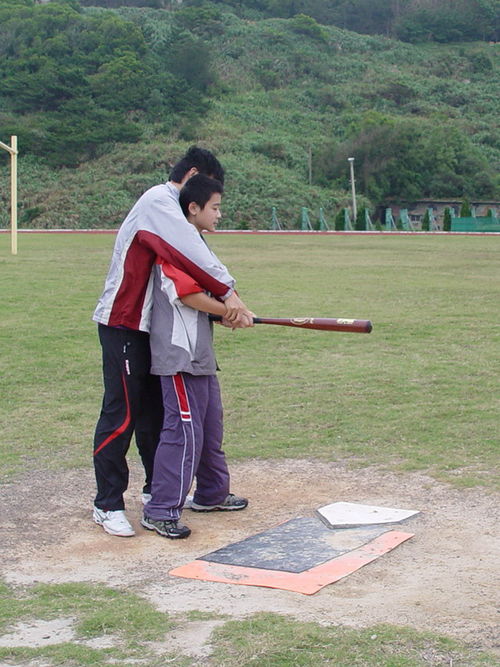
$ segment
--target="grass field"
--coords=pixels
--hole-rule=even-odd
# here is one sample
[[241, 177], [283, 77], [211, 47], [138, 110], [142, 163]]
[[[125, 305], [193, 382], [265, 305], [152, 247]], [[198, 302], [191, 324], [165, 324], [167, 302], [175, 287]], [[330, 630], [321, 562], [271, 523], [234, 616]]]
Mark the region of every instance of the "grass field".
[[[85, 584], [67, 584], [52, 586], [43, 584], [34, 587], [19, 599], [6, 587], [0, 585], [0, 632], [12, 622], [35, 618], [48, 620], [70, 614], [75, 624], [75, 640], [38, 648], [0, 648], [0, 659], [10, 660], [4, 664], [25, 666], [48, 665], [99, 667], [112, 664], [128, 667], [139, 664], [148, 667], [161, 667], [170, 664], [180, 667], [195, 667], [202, 664], [213, 667], [316, 667], [321, 664], [337, 667], [488, 667], [498, 665], [494, 655], [464, 646], [459, 642], [432, 633], [381, 625], [365, 628], [361, 630], [294, 621], [283, 615], [259, 613], [247, 620], [235, 621], [226, 616], [224, 625], [213, 633], [215, 649], [210, 659], [194, 660], [167, 652], [160, 656], [153, 650], [155, 640], [176, 630], [176, 624], [167, 614], [159, 612], [137, 595]], [[92, 645], [92, 640], [104, 635], [120, 635], [121, 647], [98, 648]]]
[[[381, 464], [391, 469], [422, 470], [457, 485], [484, 485], [492, 488], [497, 483], [500, 334], [498, 307], [500, 300], [500, 238], [449, 236], [333, 236], [211, 235], [208, 242], [236, 276], [240, 294], [257, 315], [354, 317], [373, 320], [374, 329], [371, 335], [318, 332], [260, 325], [245, 331], [216, 330], [216, 346], [226, 411], [226, 451], [230, 459], [304, 457], [346, 461], [354, 466]], [[90, 447], [101, 398], [100, 352], [91, 316], [107, 271], [114, 235], [20, 235], [18, 256], [11, 256], [9, 235], [0, 235], [1, 327], [1, 414], [3, 427], [0, 450], [4, 478], [24, 469], [90, 466]]]
[[[237, 278], [240, 294], [258, 315], [354, 317], [373, 320], [374, 330], [370, 335], [319, 332], [261, 325], [246, 331], [215, 330], [226, 413], [226, 451], [230, 459], [316, 458], [341, 462], [354, 468], [373, 464], [396, 471], [420, 470], [457, 486], [497, 487], [500, 336], [498, 313], [500, 285], [500, 238], [448, 236], [333, 236], [216, 235], [207, 240]], [[100, 351], [91, 314], [101, 290], [115, 236], [111, 235], [20, 235], [18, 256], [11, 256], [9, 235], [0, 234], [0, 346], [1, 479], [12, 489], [24, 472], [43, 475], [44, 470], [90, 468], [92, 435], [101, 401]], [[0, 646], [0, 659], [23, 666], [44, 659], [54, 665], [148, 664], [188, 666], [201, 663], [168, 652], [169, 632], [198, 617], [212, 617], [200, 610], [179, 618], [161, 612], [136, 592], [87, 583], [12, 587], [0, 584], [0, 636], [13, 631], [15, 624], [70, 617], [74, 623], [74, 639], [41, 648]], [[241, 621], [223, 617], [211, 640], [210, 667], [316, 665], [376, 667], [474, 666], [499, 664], [495, 655], [438, 634], [387, 625], [357, 628], [301, 622], [278, 614], [255, 613]], [[120, 643], [98, 648], [91, 641], [110, 634]], [[153, 638], [166, 638], [166, 652], [159, 657]]]

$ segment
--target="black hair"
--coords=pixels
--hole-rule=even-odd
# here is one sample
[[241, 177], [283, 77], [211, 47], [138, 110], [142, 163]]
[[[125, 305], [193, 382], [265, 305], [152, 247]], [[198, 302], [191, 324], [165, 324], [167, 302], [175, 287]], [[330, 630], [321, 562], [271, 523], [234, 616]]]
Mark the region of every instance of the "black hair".
[[224, 182], [224, 170], [220, 163], [210, 151], [196, 146], [191, 146], [183, 158], [175, 164], [170, 175], [170, 180], [176, 183], [180, 183], [188, 171], [193, 167], [197, 169], [199, 173], [204, 174], [218, 180], [223, 184]]
[[202, 174], [196, 174], [187, 181], [180, 191], [179, 202], [185, 216], [187, 217], [189, 212], [189, 204], [193, 202], [197, 204], [203, 209], [214, 193], [223, 193], [223, 186], [221, 182], [215, 179]]

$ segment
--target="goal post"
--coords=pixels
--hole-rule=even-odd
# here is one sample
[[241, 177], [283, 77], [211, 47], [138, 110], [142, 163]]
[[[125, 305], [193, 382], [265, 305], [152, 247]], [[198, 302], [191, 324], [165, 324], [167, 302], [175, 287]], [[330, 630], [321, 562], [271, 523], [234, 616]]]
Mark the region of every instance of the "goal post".
[[11, 138], [11, 144], [10, 146], [0, 141], [0, 147], [6, 150], [10, 153], [11, 163], [11, 217], [11, 253], [15, 255], [17, 254], [17, 157], [18, 153], [17, 144], [17, 136], [13, 135]]

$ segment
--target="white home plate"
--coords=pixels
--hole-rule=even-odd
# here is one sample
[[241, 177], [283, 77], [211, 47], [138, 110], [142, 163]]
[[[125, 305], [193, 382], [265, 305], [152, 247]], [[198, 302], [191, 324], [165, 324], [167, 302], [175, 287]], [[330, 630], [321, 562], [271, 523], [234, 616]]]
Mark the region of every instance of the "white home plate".
[[397, 523], [409, 518], [419, 513], [419, 511], [381, 507], [347, 502], [337, 502], [318, 508], [316, 511], [322, 521], [330, 528], [349, 528], [368, 525]]

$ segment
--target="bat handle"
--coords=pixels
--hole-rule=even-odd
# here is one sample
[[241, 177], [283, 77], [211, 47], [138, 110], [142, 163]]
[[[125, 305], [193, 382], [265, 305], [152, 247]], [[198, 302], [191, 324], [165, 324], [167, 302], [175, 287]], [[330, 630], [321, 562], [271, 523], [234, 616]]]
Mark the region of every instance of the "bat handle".
[[[215, 322], [221, 322], [223, 318], [222, 316], [218, 315], [209, 314], [209, 320]], [[255, 317], [253, 317], [253, 320], [254, 324], [262, 323], [262, 322], [261, 318]]]

